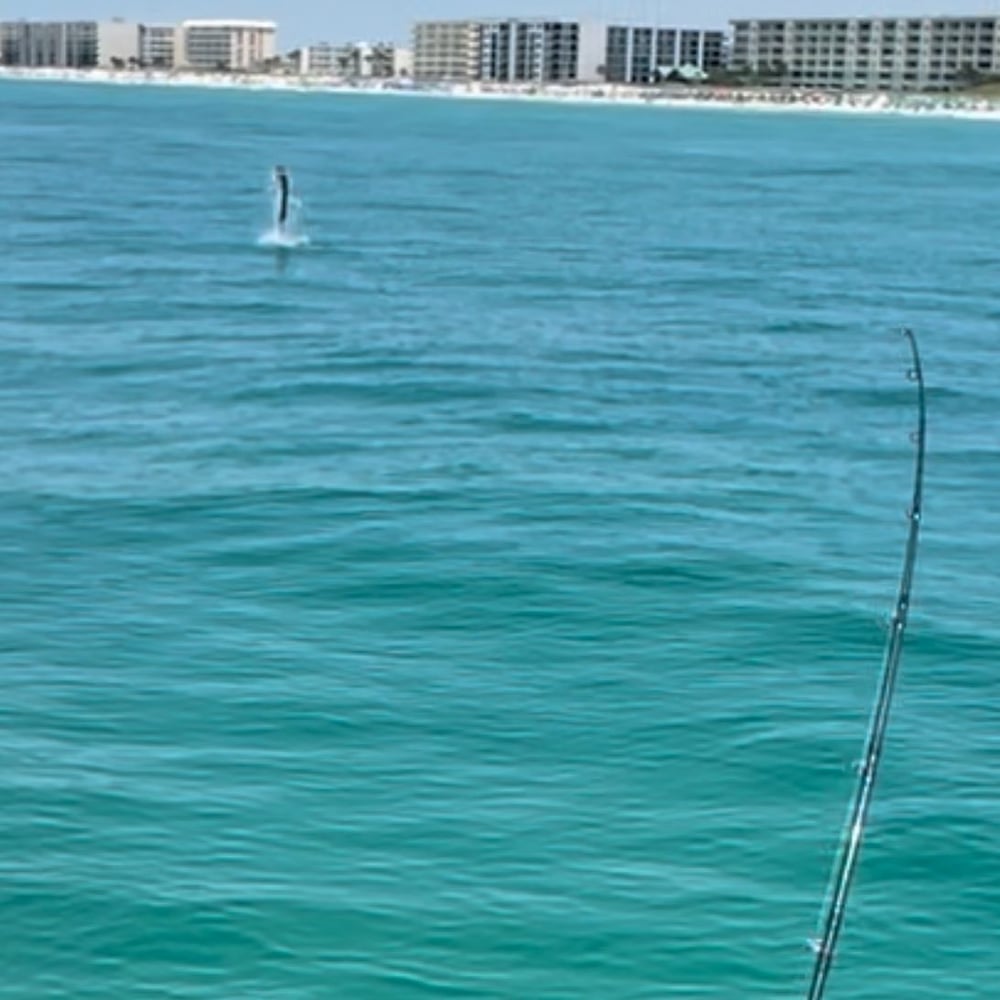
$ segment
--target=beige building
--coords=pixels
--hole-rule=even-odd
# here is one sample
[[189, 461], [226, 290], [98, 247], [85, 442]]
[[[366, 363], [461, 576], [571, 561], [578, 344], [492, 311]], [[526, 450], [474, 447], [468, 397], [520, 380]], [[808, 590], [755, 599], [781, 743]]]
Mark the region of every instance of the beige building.
[[479, 56], [479, 22], [469, 20], [417, 21], [413, 31], [413, 76], [418, 79], [455, 80], [469, 80], [477, 77]]
[[730, 65], [735, 71], [748, 70], [789, 86], [852, 90], [948, 90], [977, 73], [991, 75], [1000, 71], [1000, 18], [985, 16], [975, 17], [740, 20], [731, 22], [733, 41]]
[[177, 63], [186, 68], [203, 70], [238, 71], [250, 71], [258, 68], [275, 57], [276, 23], [268, 21], [230, 20], [189, 20], [181, 23], [179, 31], [180, 42]]

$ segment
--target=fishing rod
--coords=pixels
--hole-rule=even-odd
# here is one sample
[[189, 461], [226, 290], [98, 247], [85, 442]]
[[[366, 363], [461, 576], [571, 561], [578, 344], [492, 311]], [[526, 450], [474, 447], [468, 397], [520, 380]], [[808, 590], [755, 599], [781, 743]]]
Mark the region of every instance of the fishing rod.
[[892, 697], [898, 673], [909, 608], [921, 519], [926, 427], [925, 391], [921, 362], [916, 340], [911, 330], [903, 329], [913, 357], [908, 377], [917, 384], [918, 427], [911, 437], [915, 444], [915, 457], [912, 502], [908, 512], [909, 528], [897, 598], [891, 619], [877, 695], [869, 723], [864, 754], [859, 770], [859, 777], [844, 837], [833, 871], [832, 888], [822, 925], [822, 934], [814, 944], [815, 960], [807, 996], [808, 1000], [821, 1000], [833, 962], [850, 891], [857, 867], [877, 773], [883, 750]]

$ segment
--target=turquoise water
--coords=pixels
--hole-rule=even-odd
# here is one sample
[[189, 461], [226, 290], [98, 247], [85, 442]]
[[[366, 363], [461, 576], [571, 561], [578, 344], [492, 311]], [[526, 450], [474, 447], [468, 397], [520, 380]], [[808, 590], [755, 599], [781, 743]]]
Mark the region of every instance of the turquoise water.
[[[1000, 994], [1000, 848], [997, 567], [1000, 401], [997, 371], [1000, 127], [975, 122], [9, 83], [1, 85], [0, 423], [5, 469], [0, 505], [3, 694], [0, 719], [0, 997], [47, 998], [766, 998], [799, 996], [872, 698], [905, 538], [915, 400], [901, 324], [918, 331], [929, 382], [930, 429], [924, 531], [903, 674], [862, 865], [828, 995], [839, 1000], [993, 998]], [[291, 167], [311, 245], [290, 252], [262, 246], [273, 163]]]

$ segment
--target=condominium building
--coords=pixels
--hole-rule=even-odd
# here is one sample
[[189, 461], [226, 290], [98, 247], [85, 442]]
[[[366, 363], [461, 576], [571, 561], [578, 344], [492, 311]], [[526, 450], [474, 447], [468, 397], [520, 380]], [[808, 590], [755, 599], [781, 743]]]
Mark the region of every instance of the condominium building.
[[699, 71], [706, 74], [721, 68], [724, 63], [724, 33], [720, 30], [687, 29], [667, 27], [613, 25], [607, 28], [605, 77], [609, 82], [650, 83], [666, 78], [674, 71]]
[[0, 64], [12, 66], [39, 67], [87, 68], [101, 67], [124, 68], [137, 65], [140, 60], [140, 24], [120, 19], [107, 21], [82, 21], [60, 22], [20, 21], [0, 23]]
[[337, 46], [325, 41], [303, 48], [299, 54], [299, 72], [306, 75], [347, 77], [352, 78], [390, 78], [397, 75], [398, 48], [391, 43], [350, 42]]
[[661, 78], [676, 68], [691, 68], [708, 72], [724, 63], [724, 35], [722, 31], [616, 25], [555, 19], [487, 19], [482, 20], [418, 22], [414, 29], [413, 64], [415, 77], [448, 80], [479, 80], [491, 82], [581, 83], [598, 81], [648, 83]]
[[104, 67], [126, 68], [136, 66], [141, 60], [141, 36], [142, 30], [139, 24], [117, 18], [112, 20], [98, 23], [98, 65]]
[[98, 66], [98, 21], [49, 22], [20, 20], [16, 21], [0, 22], [0, 64], [8, 66], [89, 68]]
[[485, 81], [504, 82], [572, 82], [596, 76], [597, 65], [582, 67], [581, 52], [586, 39], [586, 28], [574, 21], [507, 20], [481, 23], [478, 27], [478, 78]]
[[417, 21], [413, 31], [413, 76], [418, 79], [461, 80], [474, 79], [478, 76], [480, 24], [471, 20]]
[[140, 61], [143, 66], [151, 68], [173, 68], [175, 65], [178, 28], [174, 25], [143, 25], [140, 29]]
[[299, 49], [299, 72], [304, 75], [331, 76], [335, 75], [335, 62], [337, 47], [328, 42], [319, 42]]
[[741, 20], [732, 22], [733, 43], [731, 68], [766, 74], [786, 85], [828, 89], [905, 90], [949, 90], [970, 73], [995, 74], [1000, 70], [1000, 17], [973, 17], [777, 20]]
[[599, 68], [604, 60], [603, 31], [598, 25], [554, 19], [485, 19], [480, 20], [419, 22], [415, 25], [413, 40], [413, 75], [417, 78], [447, 80], [480, 80], [492, 82], [573, 82], [599, 79]]
[[258, 68], [275, 57], [276, 23], [267, 21], [221, 20], [187, 20], [180, 25], [181, 50], [179, 63], [187, 68], [204, 70], [247, 71]]
[[180, 25], [144, 25], [119, 19], [108, 21], [41, 22], [33, 21], [0, 22], [0, 64], [12, 66], [41, 66], [79, 68], [105, 67], [123, 68], [141, 65], [156, 68], [171, 68], [177, 65], [199, 69], [250, 70], [274, 57], [276, 26], [272, 21], [187, 21]]

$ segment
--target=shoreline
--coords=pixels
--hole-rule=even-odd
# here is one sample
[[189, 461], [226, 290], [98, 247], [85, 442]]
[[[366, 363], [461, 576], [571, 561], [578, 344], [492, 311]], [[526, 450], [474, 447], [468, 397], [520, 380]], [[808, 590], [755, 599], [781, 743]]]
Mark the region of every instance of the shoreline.
[[181, 87], [349, 94], [399, 95], [498, 100], [524, 100], [581, 104], [618, 104], [670, 108], [827, 112], [881, 115], [963, 118], [1000, 121], [1000, 101], [943, 94], [895, 94], [884, 92], [757, 89], [711, 86], [655, 88], [628, 84], [535, 84], [416, 82], [408, 80], [356, 79], [332, 77], [226, 73], [208, 74], [180, 71], [0, 67], [0, 80], [105, 84], [127, 86]]

